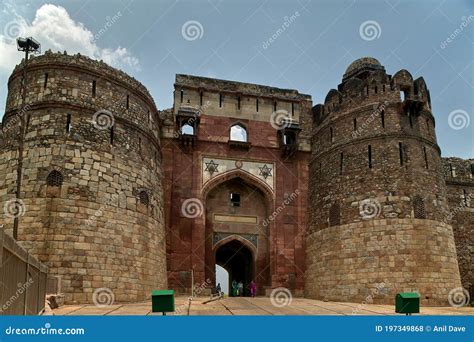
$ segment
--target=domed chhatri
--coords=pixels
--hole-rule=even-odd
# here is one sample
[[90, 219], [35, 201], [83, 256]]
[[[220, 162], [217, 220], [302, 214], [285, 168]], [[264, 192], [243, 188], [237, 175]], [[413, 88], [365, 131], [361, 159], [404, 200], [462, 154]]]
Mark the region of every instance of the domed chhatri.
[[343, 76], [343, 81], [344, 81], [359, 74], [364, 71], [371, 70], [384, 70], [384, 68], [380, 62], [376, 59], [372, 57], [363, 57], [356, 60], [349, 65], [345, 72]]

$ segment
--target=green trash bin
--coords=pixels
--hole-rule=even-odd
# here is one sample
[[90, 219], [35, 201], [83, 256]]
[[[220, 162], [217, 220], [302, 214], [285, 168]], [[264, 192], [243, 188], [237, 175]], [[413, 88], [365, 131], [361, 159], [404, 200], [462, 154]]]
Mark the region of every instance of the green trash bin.
[[174, 297], [174, 290], [152, 290], [152, 312], [161, 312], [165, 315], [166, 312], [175, 312]]
[[397, 293], [395, 301], [395, 313], [404, 313], [408, 315], [414, 313], [420, 313], [420, 297], [418, 293], [407, 292], [403, 293]]

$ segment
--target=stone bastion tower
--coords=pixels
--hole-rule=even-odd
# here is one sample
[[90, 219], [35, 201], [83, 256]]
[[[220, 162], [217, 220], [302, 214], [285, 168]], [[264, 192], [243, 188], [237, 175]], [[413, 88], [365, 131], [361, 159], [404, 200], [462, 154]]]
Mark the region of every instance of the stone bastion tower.
[[423, 305], [447, 305], [449, 291], [461, 285], [452, 226], [445, 223], [448, 212], [447, 193], [439, 147], [436, 140], [434, 118], [431, 112], [430, 95], [423, 78], [413, 79], [408, 71], [400, 70], [392, 77], [376, 59], [366, 57], [355, 61], [348, 67], [338, 88], [330, 90], [323, 103], [313, 107], [314, 122], [309, 182], [309, 225], [307, 238], [305, 292], [307, 297], [335, 301], [340, 300], [358, 302], [371, 299], [376, 303], [393, 303], [395, 293], [402, 291], [419, 291]]
[[[148, 297], [152, 289], [167, 288], [161, 162], [158, 111], [152, 98], [144, 86], [124, 73], [106, 65], [83, 56], [47, 52], [28, 62], [28, 72], [26, 109], [22, 109], [21, 90], [23, 62], [15, 68], [9, 80], [6, 110], [2, 125], [3, 135], [0, 140], [0, 199], [7, 207], [15, 197], [19, 138], [19, 116], [24, 114], [26, 126], [23, 157], [23, 173], [20, 198], [23, 204], [16, 237], [29, 251], [49, 266], [49, 273], [61, 279], [61, 286], [67, 303], [80, 303], [103, 299], [102, 294], [118, 301], [139, 301]], [[1, 216], [7, 232], [13, 232], [13, 219]]]

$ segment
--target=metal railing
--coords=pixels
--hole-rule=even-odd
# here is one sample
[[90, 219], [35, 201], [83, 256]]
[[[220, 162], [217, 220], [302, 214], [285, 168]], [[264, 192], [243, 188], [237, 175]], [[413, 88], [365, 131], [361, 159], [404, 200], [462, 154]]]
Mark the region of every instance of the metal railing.
[[45, 304], [47, 276], [47, 267], [26, 251], [9, 235], [0, 230], [0, 315], [36, 315], [43, 311]]

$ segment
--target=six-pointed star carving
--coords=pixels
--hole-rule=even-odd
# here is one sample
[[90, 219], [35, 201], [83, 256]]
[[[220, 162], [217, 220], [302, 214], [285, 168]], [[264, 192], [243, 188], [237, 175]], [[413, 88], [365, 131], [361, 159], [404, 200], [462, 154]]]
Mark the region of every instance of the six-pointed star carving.
[[212, 177], [213, 173], [218, 172], [218, 165], [220, 165], [216, 163], [212, 160], [209, 162], [204, 163], [206, 164], [205, 172], [206, 171], [208, 171], [211, 175]]
[[259, 167], [260, 173], [258, 174], [264, 177], [264, 179], [267, 179], [267, 177], [272, 176], [272, 168], [269, 168], [265, 163], [263, 167]]

